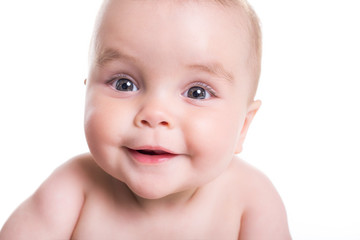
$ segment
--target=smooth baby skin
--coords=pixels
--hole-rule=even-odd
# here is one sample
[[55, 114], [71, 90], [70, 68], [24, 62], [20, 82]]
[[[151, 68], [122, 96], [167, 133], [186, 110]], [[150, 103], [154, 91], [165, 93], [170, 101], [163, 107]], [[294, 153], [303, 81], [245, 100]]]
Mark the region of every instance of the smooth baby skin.
[[124, 183], [118, 181], [106, 173], [96, 165], [88, 153], [71, 160], [56, 170], [29, 199], [24, 202], [14, 213], [1, 231], [0, 239], [99, 239], [226, 239], [290, 239], [287, 228], [285, 211], [281, 199], [268, 179], [262, 174], [239, 159], [235, 158], [221, 176], [200, 188], [186, 201], [180, 203], [175, 199], [152, 211], [142, 208], [134, 195]]
[[265, 176], [235, 157], [241, 150], [249, 126], [261, 102], [252, 100], [254, 80], [251, 57], [252, 42], [244, 24], [244, 17], [240, 10], [211, 1], [158, 1], [110, 0], [105, 3], [100, 15], [92, 47], [90, 72], [86, 84], [85, 133], [91, 153], [74, 158], [55, 171], [36, 192], [15, 211], [0, 233], [0, 239], [213, 239], [290, 239], [284, 207], [275, 189]]

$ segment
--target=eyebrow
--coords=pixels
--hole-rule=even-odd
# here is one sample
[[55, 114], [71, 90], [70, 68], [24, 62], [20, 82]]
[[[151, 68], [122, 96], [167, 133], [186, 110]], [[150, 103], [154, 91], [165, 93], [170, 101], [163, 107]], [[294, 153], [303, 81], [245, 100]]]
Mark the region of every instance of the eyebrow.
[[194, 69], [195, 69], [208, 73], [217, 77], [225, 79], [229, 81], [230, 82], [232, 82], [234, 78], [232, 73], [226, 70], [225, 69], [222, 65], [222, 64], [215, 62], [211, 62], [213, 63], [203, 64], [197, 64], [189, 65], [189, 68]]
[[[224, 79], [229, 80], [227, 81], [232, 82], [234, 78], [232, 73], [228, 71], [226, 71], [222, 64], [221, 64], [217, 62], [209, 62], [211, 63], [201, 64], [194, 64], [188, 65], [188, 68], [193, 69], [195, 69], [215, 76]], [[138, 62], [137, 59], [129, 55], [124, 54], [115, 49], [111, 48], [109, 48], [99, 53], [99, 54], [96, 60], [97, 64], [100, 66], [104, 66], [107, 62], [114, 61], [122, 59], [135, 63]]]
[[108, 49], [103, 50], [105, 51], [100, 52], [96, 60], [96, 62], [99, 66], [103, 66], [108, 62], [116, 60], [124, 59], [131, 62], [137, 62], [136, 58], [133, 57], [122, 53], [115, 49], [110, 48]]

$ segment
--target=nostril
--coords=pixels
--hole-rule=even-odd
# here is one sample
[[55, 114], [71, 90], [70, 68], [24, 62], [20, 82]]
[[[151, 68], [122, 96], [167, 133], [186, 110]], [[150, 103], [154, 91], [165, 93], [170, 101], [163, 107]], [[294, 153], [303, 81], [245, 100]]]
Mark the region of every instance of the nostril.
[[140, 121], [141, 125], [149, 127], [155, 127], [156, 125], [165, 126], [165, 127], [169, 126], [169, 123], [166, 121], [161, 121], [157, 123], [155, 121], [153, 125], [152, 122], [150, 122], [146, 120], [142, 120]]
[[149, 122], [145, 120], [141, 120], [141, 124], [143, 125], [150, 126]]
[[164, 126], [168, 126], [170, 124], [166, 121], [162, 121], [161, 123], [160, 121], [160, 125]]

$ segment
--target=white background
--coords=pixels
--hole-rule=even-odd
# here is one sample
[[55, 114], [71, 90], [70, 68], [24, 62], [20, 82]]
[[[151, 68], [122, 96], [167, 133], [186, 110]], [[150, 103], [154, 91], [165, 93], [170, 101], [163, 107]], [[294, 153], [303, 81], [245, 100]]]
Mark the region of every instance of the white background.
[[[263, 171], [273, 182], [282, 197], [287, 209], [290, 229], [294, 239], [360, 239], [360, 55], [360, 3], [355, 0], [252, 0], [251, 2], [262, 21], [264, 39], [263, 71], [257, 97], [264, 102], [251, 128], [241, 157]], [[71, 157], [87, 150], [83, 130], [84, 80], [87, 74], [87, 53], [93, 23], [100, 1], [76, 0], [49, 1], [43, 0], [1, 1], [0, 6], [0, 227], [17, 206], [39, 186], [52, 170]]]

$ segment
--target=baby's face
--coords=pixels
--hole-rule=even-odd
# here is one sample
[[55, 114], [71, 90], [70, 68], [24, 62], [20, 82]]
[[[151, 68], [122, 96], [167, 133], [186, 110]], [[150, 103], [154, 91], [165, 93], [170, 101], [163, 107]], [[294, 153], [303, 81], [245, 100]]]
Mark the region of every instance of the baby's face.
[[123, 0], [109, 2], [102, 16], [94, 46], [91, 71], [87, 83], [85, 122], [86, 136], [90, 150], [98, 164], [109, 174], [127, 184], [132, 191], [141, 197], [153, 199], [200, 186], [210, 181], [221, 174], [229, 164], [235, 152], [240, 150], [242, 142], [252, 115], [258, 107], [256, 102], [249, 102], [251, 78], [247, 59], [249, 55], [248, 35], [245, 30], [241, 30], [241, 18], [236, 11], [208, 1], [204, 2], [144, 1]]

